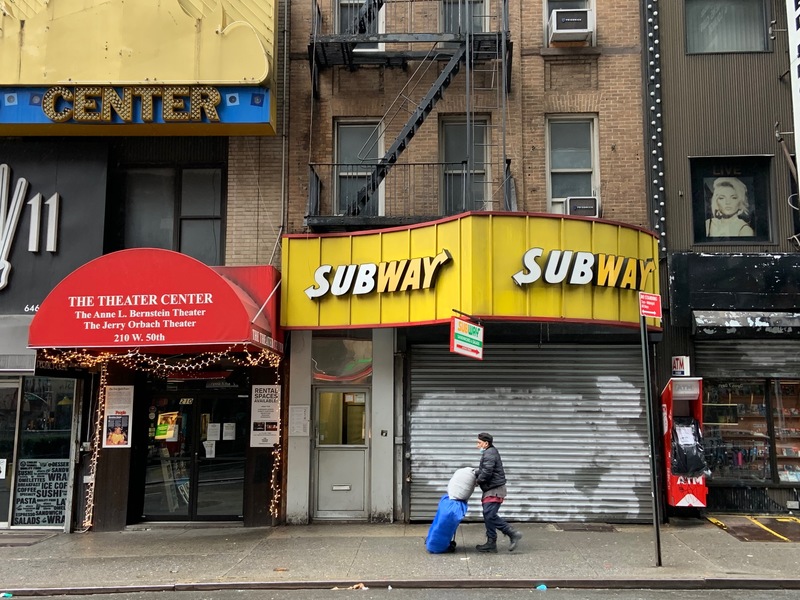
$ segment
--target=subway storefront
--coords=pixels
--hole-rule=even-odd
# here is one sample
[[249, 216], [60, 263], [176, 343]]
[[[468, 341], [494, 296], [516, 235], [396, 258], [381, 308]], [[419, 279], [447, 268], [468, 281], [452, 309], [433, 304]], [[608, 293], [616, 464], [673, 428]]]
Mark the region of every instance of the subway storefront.
[[[422, 225], [354, 234], [286, 235], [283, 244], [282, 325], [289, 330], [291, 381], [289, 410], [299, 421], [288, 432], [287, 518], [291, 523], [313, 520], [430, 521], [454, 469], [478, 462], [474, 441], [478, 431], [491, 431], [503, 456], [509, 480], [509, 496], [503, 512], [514, 521], [594, 520], [645, 521], [652, 519], [648, 461], [649, 450], [639, 324], [638, 291], [658, 293], [657, 240], [650, 232], [612, 222], [576, 217], [481, 212], [465, 214]], [[451, 351], [458, 332], [472, 338], [473, 356]], [[657, 333], [657, 321], [648, 318], [648, 327]], [[454, 316], [465, 332], [454, 328]]]

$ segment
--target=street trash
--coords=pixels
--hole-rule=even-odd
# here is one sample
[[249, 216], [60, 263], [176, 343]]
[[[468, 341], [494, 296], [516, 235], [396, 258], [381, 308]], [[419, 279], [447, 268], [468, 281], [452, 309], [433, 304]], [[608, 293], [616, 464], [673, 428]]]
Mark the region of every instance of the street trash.
[[547, 586], [545, 584], [541, 584], [535, 587], [536, 590], [545, 591], [547, 590]]
[[370, 589], [363, 584], [364, 583], [358, 583], [353, 585], [346, 588], [335, 587], [331, 589], [334, 590], [340, 590], [344, 589], [349, 590], [366, 590]]
[[2, 593], [0, 593], [0, 598], [12, 598], [13, 596], [13, 594], [12, 593], [4, 592]]

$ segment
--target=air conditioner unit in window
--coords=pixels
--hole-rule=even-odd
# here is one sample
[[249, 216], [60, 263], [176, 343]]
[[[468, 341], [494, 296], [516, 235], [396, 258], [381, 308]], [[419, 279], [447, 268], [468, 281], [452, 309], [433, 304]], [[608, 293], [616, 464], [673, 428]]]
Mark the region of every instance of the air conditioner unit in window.
[[556, 9], [551, 12], [548, 26], [549, 36], [549, 43], [556, 42], [592, 41], [595, 28], [593, 11], [589, 9]]
[[568, 197], [566, 200], [566, 204], [567, 214], [576, 216], [593, 217], [599, 218], [601, 214], [600, 200], [596, 197]]

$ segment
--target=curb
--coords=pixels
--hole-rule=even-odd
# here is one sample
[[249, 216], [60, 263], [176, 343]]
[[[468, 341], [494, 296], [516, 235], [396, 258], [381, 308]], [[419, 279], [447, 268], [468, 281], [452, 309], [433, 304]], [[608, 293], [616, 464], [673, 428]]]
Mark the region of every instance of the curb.
[[368, 580], [357, 582], [350, 580], [259, 582], [221, 582], [107, 586], [63, 587], [7, 589], [3, 591], [16, 596], [85, 595], [151, 592], [205, 591], [226, 590], [292, 590], [346, 588], [360, 583], [367, 588], [424, 589], [508, 589], [533, 588], [542, 584], [552, 589], [610, 589], [698, 590], [800, 590], [800, 579], [732, 578], [717, 578], [709, 577], [682, 579], [547, 579], [531, 580], [525, 579], [423, 580]]

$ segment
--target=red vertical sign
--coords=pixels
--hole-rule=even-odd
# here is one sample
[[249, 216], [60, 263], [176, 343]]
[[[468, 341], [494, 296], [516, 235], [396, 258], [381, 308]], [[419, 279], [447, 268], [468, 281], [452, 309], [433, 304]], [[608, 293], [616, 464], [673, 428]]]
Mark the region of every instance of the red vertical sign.
[[639, 292], [639, 297], [640, 315], [643, 317], [662, 318], [661, 296], [658, 294], [652, 294], [643, 292]]

